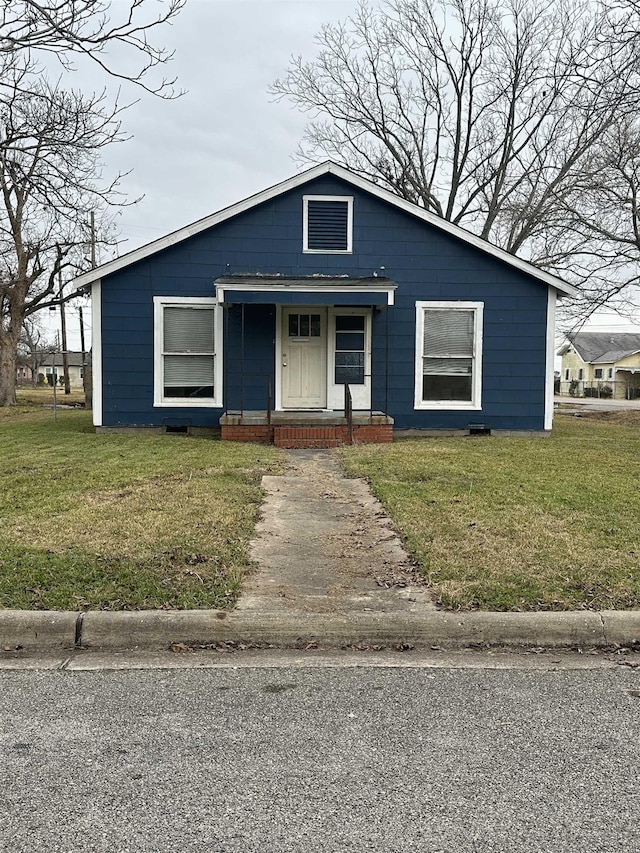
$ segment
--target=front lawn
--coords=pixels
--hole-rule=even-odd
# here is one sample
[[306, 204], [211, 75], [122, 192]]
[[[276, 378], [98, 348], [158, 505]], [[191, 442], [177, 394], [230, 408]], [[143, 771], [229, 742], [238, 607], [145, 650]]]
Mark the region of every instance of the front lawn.
[[94, 434], [90, 412], [62, 410], [54, 424], [53, 412], [23, 397], [20, 406], [0, 410], [0, 607], [32, 609], [108, 609], [230, 607], [235, 602], [243, 576], [249, 565], [247, 547], [262, 500], [259, 484], [262, 473], [278, 465], [279, 454], [271, 448], [192, 437], [166, 435]]
[[398, 440], [391, 446], [363, 446], [343, 449], [343, 459], [349, 473], [368, 478], [374, 492], [388, 509], [441, 605], [455, 609], [522, 610], [635, 608], [640, 606], [640, 411], [590, 417], [557, 416], [551, 438], [465, 437]]

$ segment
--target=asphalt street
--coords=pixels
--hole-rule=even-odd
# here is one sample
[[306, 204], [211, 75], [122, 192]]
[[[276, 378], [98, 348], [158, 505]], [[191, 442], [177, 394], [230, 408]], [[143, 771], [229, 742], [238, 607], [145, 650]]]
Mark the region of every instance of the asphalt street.
[[418, 851], [422, 853], [486, 851], [529, 853], [640, 850], [640, 669], [622, 666], [596, 669], [515, 669], [428, 667], [229, 667], [212, 669], [0, 670], [0, 849], [11, 853], [103, 851], [185, 851], [263, 851]]

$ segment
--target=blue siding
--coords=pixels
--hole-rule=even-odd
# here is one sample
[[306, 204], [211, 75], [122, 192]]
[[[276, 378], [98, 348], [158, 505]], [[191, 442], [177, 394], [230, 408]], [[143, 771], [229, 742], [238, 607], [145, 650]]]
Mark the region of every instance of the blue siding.
[[[214, 296], [214, 279], [229, 274], [334, 275], [371, 276], [375, 271], [396, 282], [395, 306], [374, 312], [372, 344], [373, 406], [394, 416], [397, 428], [461, 428], [480, 420], [495, 429], [543, 429], [544, 411], [547, 286], [494, 258], [331, 176], [325, 176], [280, 196], [102, 280], [103, 345], [103, 421], [104, 425], [183, 423], [198, 425], [216, 425], [223, 408], [153, 408], [153, 296]], [[482, 411], [414, 411], [415, 307], [416, 300], [467, 300], [484, 302], [484, 327]], [[247, 305], [245, 310], [244, 387], [241, 393], [240, 370], [242, 357], [240, 308], [229, 309], [225, 322], [225, 408], [265, 408], [267, 379], [274, 381], [275, 308], [268, 305]], [[303, 194], [354, 195], [353, 254], [322, 255], [302, 253], [302, 198]]]

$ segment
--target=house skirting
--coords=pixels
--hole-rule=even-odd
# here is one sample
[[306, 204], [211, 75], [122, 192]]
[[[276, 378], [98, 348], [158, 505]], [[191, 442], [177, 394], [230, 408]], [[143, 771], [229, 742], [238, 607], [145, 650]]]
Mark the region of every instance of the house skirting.
[[328, 448], [354, 443], [390, 443], [393, 439], [393, 419], [382, 413], [354, 413], [351, 426], [343, 413], [308, 411], [302, 412], [272, 412], [270, 418], [266, 412], [225, 413], [220, 419], [222, 440], [267, 443], [284, 448]]

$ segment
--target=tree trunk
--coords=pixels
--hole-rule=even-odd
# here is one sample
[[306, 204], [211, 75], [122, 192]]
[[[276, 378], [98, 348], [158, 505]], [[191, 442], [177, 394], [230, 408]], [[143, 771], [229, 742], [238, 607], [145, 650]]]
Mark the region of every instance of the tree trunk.
[[14, 341], [11, 335], [7, 334], [0, 334], [0, 406], [16, 405], [17, 355], [17, 341]]

